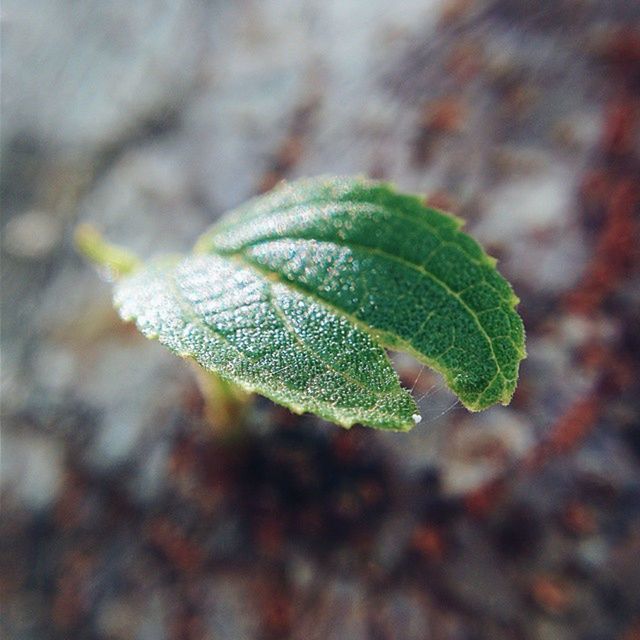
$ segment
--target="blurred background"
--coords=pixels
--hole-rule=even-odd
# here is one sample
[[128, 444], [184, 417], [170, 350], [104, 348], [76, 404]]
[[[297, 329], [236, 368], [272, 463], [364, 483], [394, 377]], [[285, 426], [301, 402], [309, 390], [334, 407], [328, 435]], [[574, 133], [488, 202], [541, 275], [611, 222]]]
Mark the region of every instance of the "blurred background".
[[[640, 285], [638, 250], [640, 199], [640, 5], [630, 0], [176, 0], [4, 0], [2, 11], [2, 396], [0, 576], [3, 639], [190, 640], [202, 639], [637, 640], [640, 636]], [[473, 415], [456, 405], [438, 378], [409, 359], [396, 358], [404, 382], [420, 400], [424, 421], [409, 434], [385, 434], [357, 427], [350, 431], [255, 400], [245, 438], [232, 445], [220, 443], [204, 419], [201, 397], [187, 365], [119, 321], [111, 306], [110, 287], [74, 253], [71, 233], [79, 221], [88, 222], [142, 255], [186, 250], [218, 215], [285, 179], [319, 174], [361, 174], [387, 179], [466, 219], [467, 228], [495, 256], [520, 297], [530, 351], [513, 404]]]

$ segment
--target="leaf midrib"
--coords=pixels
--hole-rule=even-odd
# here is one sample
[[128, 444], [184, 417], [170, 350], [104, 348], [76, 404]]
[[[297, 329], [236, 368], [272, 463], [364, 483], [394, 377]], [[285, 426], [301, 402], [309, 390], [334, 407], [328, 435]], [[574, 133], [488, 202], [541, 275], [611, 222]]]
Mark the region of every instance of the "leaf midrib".
[[[298, 236], [290, 237], [279, 236], [276, 241], [302, 240], [319, 244], [329, 244], [348, 249], [359, 249], [366, 252], [370, 252], [400, 263], [428, 277], [456, 300], [470, 316], [491, 350], [491, 356], [496, 368], [496, 373], [481, 392], [477, 396], [477, 400], [486, 392], [498, 375], [502, 380], [502, 400], [508, 381], [498, 362], [492, 340], [480, 321], [475, 311], [455, 292], [443, 281], [422, 266], [378, 248], [374, 248], [358, 243], [352, 243], [338, 242]], [[275, 241], [272, 239], [262, 239], [251, 244], [244, 245], [240, 251], [220, 251], [218, 255], [229, 257], [233, 256], [239, 258], [243, 265], [263, 273], [267, 273], [276, 276], [281, 284], [290, 287], [293, 283], [289, 280], [285, 279], [278, 273], [262, 267], [247, 257], [246, 251], [265, 243]], [[324, 299], [301, 286], [302, 291], [313, 296], [324, 303]], [[339, 311], [343, 314], [347, 313], [334, 306]], [[364, 321], [360, 320], [358, 324], [362, 325]], [[370, 333], [371, 328], [367, 328]], [[412, 351], [416, 351], [415, 346]]]

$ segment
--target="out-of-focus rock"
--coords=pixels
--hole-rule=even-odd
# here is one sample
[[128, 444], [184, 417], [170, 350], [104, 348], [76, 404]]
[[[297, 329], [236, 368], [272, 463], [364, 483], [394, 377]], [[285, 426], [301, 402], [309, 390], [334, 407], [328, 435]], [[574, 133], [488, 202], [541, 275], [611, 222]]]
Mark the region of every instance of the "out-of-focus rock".
[[8, 492], [21, 504], [28, 508], [36, 511], [47, 508], [56, 498], [60, 489], [64, 470], [64, 452], [62, 443], [42, 435], [22, 431], [18, 433], [4, 432], [2, 438], [0, 477], [3, 491]]
[[367, 597], [362, 585], [335, 580], [323, 587], [319, 601], [312, 611], [298, 621], [294, 625], [291, 635], [296, 640], [337, 640], [341, 638], [364, 639], [368, 637], [365, 602]]
[[41, 259], [48, 256], [60, 241], [62, 234], [62, 230], [60, 222], [47, 212], [32, 210], [18, 216], [13, 217], [7, 224], [4, 230], [3, 246], [5, 250], [17, 257], [32, 259]]
[[205, 601], [207, 605], [203, 613], [204, 626], [213, 638], [224, 640], [233, 640], [237, 638], [245, 638], [252, 639], [258, 637], [259, 622], [251, 605], [254, 601], [250, 582], [243, 577], [223, 574], [214, 581], [207, 584]]
[[442, 467], [443, 491], [452, 495], [461, 495], [471, 491], [487, 483], [508, 469], [517, 460], [523, 457], [535, 442], [531, 426], [523, 416], [507, 409], [496, 408], [472, 419], [464, 418], [449, 426], [446, 436], [446, 443], [441, 453], [442, 457], [439, 462]]
[[51, 0], [39, 0], [32, 2], [8, 1], [3, 8], [3, 134], [5, 141], [24, 135], [44, 140], [53, 147], [83, 153], [124, 139], [144, 121], [161, 118], [163, 113], [184, 103], [198, 73], [203, 37], [204, 4], [196, 0], [181, 0], [168, 4], [154, 0], [148, 0], [132, 4], [123, 0], [106, 4], [97, 0], [78, 4]]
[[380, 636], [392, 640], [429, 640], [432, 636], [430, 629], [430, 621], [424, 607], [424, 594], [414, 591], [407, 590], [385, 594], [384, 602], [380, 608], [373, 614], [374, 624]]

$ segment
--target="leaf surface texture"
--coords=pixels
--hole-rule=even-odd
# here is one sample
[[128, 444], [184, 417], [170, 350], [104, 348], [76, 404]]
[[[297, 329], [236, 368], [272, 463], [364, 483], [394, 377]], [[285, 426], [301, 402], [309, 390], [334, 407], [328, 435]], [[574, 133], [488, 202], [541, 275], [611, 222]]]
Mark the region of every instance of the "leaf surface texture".
[[425, 206], [418, 197], [399, 194], [386, 184], [351, 178], [323, 178], [290, 183], [251, 201], [226, 217], [202, 236], [192, 257], [154, 262], [117, 283], [116, 300], [123, 318], [135, 320], [142, 332], [244, 388], [262, 394], [298, 412], [310, 411], [347, 427], [356, 422], [380, 428], [405, 430], [413, 426], [417, 409], [409, 393], [402, 388], [383, 349], [406, 350], [441, 374], [466, 407], [478, 411], [498, 402], [508, 404], [516, 386], [519, 363], [524, 356], [524, 328], [515, 308], [518, 301], [507, 281], [496, 270], [495, 263], [472, 238], [461, 231], [458, 219]]

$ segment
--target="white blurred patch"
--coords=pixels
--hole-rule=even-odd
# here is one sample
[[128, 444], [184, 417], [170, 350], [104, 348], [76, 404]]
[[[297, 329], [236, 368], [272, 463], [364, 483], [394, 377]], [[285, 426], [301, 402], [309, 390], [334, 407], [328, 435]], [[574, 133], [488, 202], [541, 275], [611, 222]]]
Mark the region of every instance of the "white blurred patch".
[[474, 230], [474, 234], [483, 241], [493, 243], [510, 242], [519, 237], [538, 231], [565, 226], [574, 200], [574, 187], [573, 174], [560, 165], [552, 165], [547, 170], [522, 179], [514, 180], [492, 190], [486, 202], [486, 209], [482, 220]]
[[475, 489], [499, 475], [514, 461], [522, 457], [534, 444], [533, 432], [530, 424], [512, 410], [496, 407], [480, 415], [463, 420], [453, 426], [447, 436], [447, 440], [442, 452], [442, 471], [443, 491], [450, 495], [461, 495]]
[[521, 281], [547, 294], [563, 292], [573, 287], [581, 276], [588, 261], [588, 248], [574, 219], [576, 181], [575, 174], [567, 169], [563, 164], [556, 162], [549, 164], [546, 170], [522, 179], [515, 180], [492, 190], [486, 201], [486, 213], [473, 231], [473, 235], [483, 243], [504, 248], [503, 260], [498, 267], [510, 280]]
[[62, 236], [62, 226], [52, 213], [36, 210], [32, 210], [15, 216], [8, 221], [3, 231], [3, 248], [9, 253], [18, 257], [32, 259], [40, 259], [49, 255], [60, 241]]
[[63, 474], [63, 449], [55, 440], [40, 435], [21, 432], [20, 434], [9, 433], [5, 430], [2, 435], [0, 459], [0, 481], [3, 491], [8, 491], [24, 506], [29, 509], [37, 509], [46, 508], [57, 497]]

